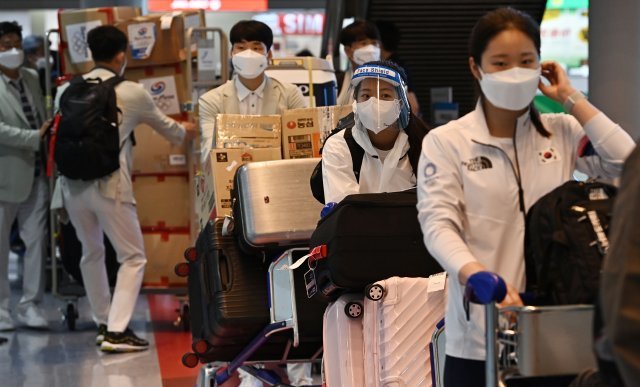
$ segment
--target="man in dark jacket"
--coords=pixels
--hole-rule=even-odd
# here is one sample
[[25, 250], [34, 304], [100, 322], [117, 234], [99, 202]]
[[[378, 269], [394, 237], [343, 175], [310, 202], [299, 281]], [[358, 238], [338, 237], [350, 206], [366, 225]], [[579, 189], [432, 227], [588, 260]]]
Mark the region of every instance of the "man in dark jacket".
[[[640, 219], [640, 171], [640, 147], [636, 147], [625, 163], [620, 189], [616, 199], [610, 233], [610, 247], [604, 263], [600, 291], [600, 300], [604, 322], [604, 334], [618, 370], [626, 386], [638, 386], [640, 379]], [[598, 347], [599, 352], [604, 348]]]

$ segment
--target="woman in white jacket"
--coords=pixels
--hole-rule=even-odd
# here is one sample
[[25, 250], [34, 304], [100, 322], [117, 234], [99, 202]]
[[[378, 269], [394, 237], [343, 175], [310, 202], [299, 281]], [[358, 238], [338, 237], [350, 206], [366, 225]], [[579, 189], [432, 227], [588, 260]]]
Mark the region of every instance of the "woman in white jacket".
[[415, 187], [416, 183], [416, 175], [422, 140], [429, 129], [422, 121], [411, 113], [406, 93], [406, 77], [402, 68], [389, 61], [376, 61], [366, 63], [355, 70], [351, 83], [354, 88], [354, 100], [353, 105], [355, 124], [353, 128], [348, 129], [356, 143], [365, 151], [358, 179], [354, 174], [352, 158], [345, 136], [346, 129], [326, 139], [322, 154], [323, 180], [325, 203], [341, 201], [347, 195], [361, 193], [375, 193], [400, 191]]
[[[518, 294], [525, 289], [524, 232], [526, 211], [542, 196], [571, 178], [575, 168], [593, 177], [613, 178], [620, 175], [624, 161], [634, 147], [634, 142], [627, 133], [587, 101], [584, 96], [573, 88], [562, 68], [555, 62], [540, 63], [540, 40], [539, 27], [530, 16], [510, 8], [501, 8], [486, 14], [475, 25], [470, 38], [470, 70], [480, 86], [481, 94], [475, 110], [460, 119], [433, 130], [424, 138], [418, 173], [418, 210], [425, 243], [430, 252], [446, 270], [451, 278], [446, 316], [446, 358], [444, 386], [484, 386], [484, 312], [482, 306], [472, 305], [468, 321], [463, 308], [463, 287], [470, 275], [486, 270], [498, 273], [507, 281], [508, 294], [502, 306], [523, 304]], [[569, 114], [539, 114], [531, 104], [538, 88], [549, 98], [563, 104]], [[541, 76], [549, 82], [542, 84]]]

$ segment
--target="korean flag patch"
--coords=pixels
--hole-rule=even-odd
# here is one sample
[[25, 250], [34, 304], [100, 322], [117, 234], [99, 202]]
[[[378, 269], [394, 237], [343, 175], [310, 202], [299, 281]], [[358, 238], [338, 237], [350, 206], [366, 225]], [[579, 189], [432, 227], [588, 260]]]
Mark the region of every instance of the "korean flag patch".
[[546, 164], [559, 161], [561, 160], [560, 154], [558, 152], [555, 148], [551, 147], [538, 151], [538, 159], [540, 164]]

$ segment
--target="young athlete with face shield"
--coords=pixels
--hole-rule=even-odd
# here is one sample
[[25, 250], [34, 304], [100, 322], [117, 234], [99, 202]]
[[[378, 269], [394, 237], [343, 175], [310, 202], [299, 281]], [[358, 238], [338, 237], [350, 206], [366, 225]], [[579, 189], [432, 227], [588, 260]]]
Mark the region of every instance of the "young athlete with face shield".
[[[471, 304], [468, 320], [463, 307], [463, 290], [468, 278], [479, 271], [492, 271], [502, 276], [507, 284], [508, 294], [501, 306], [522, 305], [519, 294], [525, 287], [524, 239], [526, 211], [542, 196], [571, 178], [575, 168], [592, 177], [613, 178], [620, 175], [624, 161], [634, 147], [634, 142], [625, 131], [592, 105], [582, 94], [574, 89], [561, 66], [554, 62], [540, 63], [540, 39], [539, 26], [530, 16], [511, 8], [501, 8], [485, 14], [472, 29], [470, 40], [470, 70], [480, 86], [481, 94], [474, 111], [431, 132], [424, 138], [418, 173], [418, 210], [425, 243], [430, 252], [449, 273], [450, 281], [445, 327], [447, 336], [444, 386], [484, 386], [485, 339], [484, 307]], [[538, 88], [546, 96], [564, 105], [569, 114], [538, 114], [532, 102]]]
[[237, 22], [230, 31], [231, 57], [234, 73], [234, 77], [226, 83], [206, 93], [199, 99], [199, 112], [201, 128], [201, 154], [202, 162], [206, 161], [210, 150], [215, 147], [215, 124], [217, 114], [267, 115], [281, 114], [287, 109], [307, 108], [307, 101], [295, 85], [281, 82], [268, 77], [264, 73], [272, 56], [271, 47], [273, 43], [273, 34], [270, 28], [262, 22], [251, 20]]
[[[361, 193], [372, 193], [400, 191], [415, 187], [419, 154], [422, 140], [428, 130], [425, 124], [411, 113], [406, 94], [405, 76], [403, 70], [393, 62], [385, 61], [368, 62], [355, 70], [351, 83], [354, 90], [354, 100], [353, 105], [355, 125], [328, 138], [324, 144], [322, 161], [325, 202], [339, 202], [347, 195]], [[349, 130], [355, 141], [365, 151], [358, 181], [353, 171], [351, 154], [344, 135]]]

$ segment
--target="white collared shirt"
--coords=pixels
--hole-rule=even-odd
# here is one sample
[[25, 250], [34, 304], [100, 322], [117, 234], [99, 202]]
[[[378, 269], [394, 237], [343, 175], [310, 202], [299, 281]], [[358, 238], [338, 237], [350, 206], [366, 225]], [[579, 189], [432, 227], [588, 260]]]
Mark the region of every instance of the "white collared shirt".
[[262, 110], [264, 92], [266, 81], [266, 77], [257, 89], [253, 91], [248, 89], [240, 80], [237, 76], [235, 79], [235, 85], [239, 102], [240, 114], [247, 115], [257, 115], [261, 114]]

